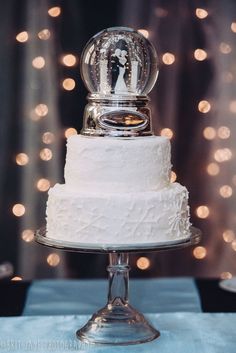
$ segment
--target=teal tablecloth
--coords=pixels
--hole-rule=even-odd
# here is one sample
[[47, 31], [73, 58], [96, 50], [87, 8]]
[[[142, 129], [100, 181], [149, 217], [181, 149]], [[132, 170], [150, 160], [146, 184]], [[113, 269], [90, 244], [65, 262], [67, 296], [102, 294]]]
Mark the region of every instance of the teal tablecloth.
[[177, 313], [162, 313], [160, 314], [150, 314], [146, 315], [149, 320], [154, 326], [160, 330], [161, 334], [160, 338], [149, 343], [131, 346], [117, 346], [113, 347], [99, 346], [92, 346], [81, 344], [75, 337], [76, 330], [84, 324], [90, 318], [86, 315], [74, 316], [38, 316], [6, 318], [0, 318], [0, 352], [22, 353], [29, 352], [73, 352], [114, 353], [173, 353], [236, 353], [236, 314]]
[[[90, 314], [103, 306], [106, 302], [108, 284], [106, 280], [41, 280], [34, 281], [30, 287], [24, 309], [23, 315], [51, 315]], [[174, 278], [172, 279], [142, 279], [130, 281], [130, 302], [134, 307], [142, 312], [147, 313], [176, 312], [201, 312], [201, 306], [198, 292], [193, 279], [189, 278]]]

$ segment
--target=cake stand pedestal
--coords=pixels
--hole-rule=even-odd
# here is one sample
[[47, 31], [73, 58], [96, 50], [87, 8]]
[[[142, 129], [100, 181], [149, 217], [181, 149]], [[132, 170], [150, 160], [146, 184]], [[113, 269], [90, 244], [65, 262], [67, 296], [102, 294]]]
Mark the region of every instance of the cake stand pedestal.
[[151, 341], [160, 336], [160, 332], [149, 323], [141, 313], [140, 313], [129, 304], [128, 290], [129, 284], [129, 273], [130, 267], [128, 263], [129, 259], [129, 253], [134, 252], [160, 251], [177, 249], [193, 245], [198, 243], [201, 237], [201, 233], [199, 229], [191, 227], [191, 235], [188, 239], [150, 244], [124, 244], [126, 245], [87, 244], [67, 242], [47, 238], [45, 229], [41, 229], [36, 232], [36, 241], [41, 244], [63, 250], [80, 252], [101, 253], [109, 253], [109, 265], [107, 269], [109, 274], [108, 300], [106, 305], [95, 313], [92, 316], [85, 326], [79, 329], [76, 333], [77, 338], [84, 342], [91, 344], [124, 345], [136, 344]]

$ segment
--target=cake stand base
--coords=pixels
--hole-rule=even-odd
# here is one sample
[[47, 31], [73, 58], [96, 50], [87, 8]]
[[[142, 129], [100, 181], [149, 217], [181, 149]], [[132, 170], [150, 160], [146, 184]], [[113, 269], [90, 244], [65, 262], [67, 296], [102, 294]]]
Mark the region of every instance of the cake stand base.
[[142, 314], [137, 311], [128, 304], [123, 303], [118, 297], [113, 304], [109, 304], [94, 314], [84, 327], [77, 331], [76, 336], [82, 341], [91, 344], [123, 345], [128, 345], [148, 342], [160, 336], [159, 332], [149, 324]]
[[190, 237], [186, 239], [182, 239], [164, 243], [147, 244], [115, 245], [106, 244], [100, 245], [99, 244], [93, 245], [89, 244], [73, 243], [51, 239], [46, 236], [47, 234], [45, 229], [39, 230], [36, 234], [36, 241], [44, 245], [70, 251], [105, 253], [109, 254], [109, 265], [107, 268], [109, 275], [109, 280], [107, 304], [101, 309], [92, 315], [91, 319], [80, 329], [76, 333], [76, 337], [85, 343], [92, 344], [115, 345], [128, 345], [149, 342], [161, 336], [158, 330], [151, 326], [142, 314], [140, 313], [129, 304], [129, 295], [128, 291], [129, 283], [129, 252], [157, 251], [161, 251], [182, 248], [187, 246], [196, 244], [200, 241], [201, 233], [197, 228], [192, 227]]

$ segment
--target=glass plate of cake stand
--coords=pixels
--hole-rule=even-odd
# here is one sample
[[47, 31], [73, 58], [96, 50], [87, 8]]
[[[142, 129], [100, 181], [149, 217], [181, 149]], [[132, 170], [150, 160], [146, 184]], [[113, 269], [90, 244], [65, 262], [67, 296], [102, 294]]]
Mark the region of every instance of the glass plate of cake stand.
[[190, 237], [186, 239], [155, 243], [141, 244], [117, 244], [113, 245], [109, 244], [86, 244], [82, 243], [61, 241], [48, 238], [46, 232], [45, 226], [36, 232], [35, 237], [37, 242], [46, 246], [68, 251], [94, 253], [107, 253], [109, 256], [109, 264], [107, 268], [109, 274], [108, 283], [108, 297], [107, 304], [95, 313], [92, 316], [86, 324], [76, 332], [77, 338], [86, 343], [93, 344], [116, 345], [124, 345], [137, 344], [152, 341], [160, 336], [160, 332], [149, 323], [145, 318], [143, 314], [139, 312], [130, 305], [128, 296], [129, 278], [129, 253], [147, 252], [156, 251], [164, 251], [182, 248], [199, 243], [201, 236], [201, 231], [195, 227], [191, 227], [191, 233]]

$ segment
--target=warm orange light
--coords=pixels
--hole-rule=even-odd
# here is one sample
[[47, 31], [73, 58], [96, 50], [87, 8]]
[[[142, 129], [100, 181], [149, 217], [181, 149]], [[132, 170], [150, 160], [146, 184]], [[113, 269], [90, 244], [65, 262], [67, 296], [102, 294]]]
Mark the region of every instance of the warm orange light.
[[232, 22], [231, 24], [231, 28], [232, 32], [236, 33], [236, 22]]
[[17, 165], [23, 166], [27, 164], [28, 164], [29, 160], [29, 158], [27, 154], [24, 153], [20, 153], [16, 155], [16, 161]]
[[230, 136], [230, 130], [229, 128], [225, 126], [221, 126], [218, 130], [218, 133], [217, 131], [219, 138], [224, 139], [228, 139]]
[[50, 266], [55, 267], [60, 263], [60, 257], [59, 255], [55, 253], [51, 253], [47, 258], [47, 262]]
[[47, 148], [45, 148], [41, 150], [39, 156], [40, 154], [40, 158], [44, 161], [48, 161], [51, 160], [53, 155], [51, 150]]
[[75, 56], [71, 54], [68, 54], [64, 56], [63, 55], [62, 62], [65, 66], [71, 67], [75, 65], [76, 63], [76, 58]]
[[225, 185], [221, 186], [219, 190], [219, 194], [224, 198], [228, 198], [232, 196], [233, 191], [231, 187], [228, 185]]
[[174, 131], [169, 128], [165, 128], [161, 130], [160, 133], [161, 136], [164, 136], [170, 139], [172, 138], [174, 134], [173, 132]]
[[24, 240], [26, 242], [32, 242], [34, 238], [34, 231], [31, 229], [24, 229], [26, 230], [22, 231], [21, 236], [22, 240]]
[[146, 257], [141, 257], [137, 260], [136, 264], [139, 269], [144, 270], [148, 269], [150, 266], [150, 260]]
[[48, 14], [52, 17], [56, 17], [60, 15], [61, 13], [61, 8], [57, 6], [55, 7], [53, 7], [48, 10]]
[[228, 148], [224, 148], [222, 149], [217, 149], [214, 154], [214, 157], [216, 161], [220, 163], [222, 162], [229, 161], [232, 157], [232, 151]]
[[204, 9], [202, 8], [196, 8], [196, 12], [195, 10], [196, 15], [199, 19], [203, 19], [207, 17], [208, 16], [208, 12]]
[[207, 251], [205, 247], [201, 246], [198, 246], [194, 248], [193, 253], [194, 257], [199, 260], [201, 260], [205, 258], [207, 254]]
[[18, 33], [16, 37], [16, 39], [17, 41], [22, 43], [27, 41], [29, 37], [28, 33], [27, 31], [23, 31], [19, 33]]
[[170, 182], [172, 183], [176, 181], [177, 177], [176, 173], [173, 171], [171, 171]]
[[70, 91], [74, 89], [75, 87], [75, 81], [71, 78], [67, 78], [63, 80], [62, 85], [64, 89]]
[[77, 130], [74, 128], [69, 128], [65, 130], [65, 137], [67, 138], [73, 135], [76, 135], [77, 134]]
[[35, 57], [32, 61], [32, 66], [37, 69], [42, 69], [45, 65], [45, 59], [41, 56], [37, 56], [39, 57]]
[[53, 133], [49, 132], [45, 132], [42, 136], [42, 139], [43, 143], [48, 144], [50, 144], [54, 142], [55, 140], [55, 135]]
[[39, 39], [44, 40], [48, 40], [50, 38], [50, 34], [51, 35], [49, 30], [48, 29], [45, 29], [41, 30], [39, 33], [38, 31], [38, 35]]
[[197, 206], [196, 213], [197, 217], [204, 219], [208, 217], [210, 213], [209, 208], [207, 206], [203, 205], [202, 205], [198, 207]]
[[35, 109], [34, 110], [37, 116], [42, 117], [46, 116], [48, 113], [48, 106], [45, 104], [41, 104], [43, 103], [39, 104], [35, 107]]
[[211, 140], [215, 138], [216, 134], [216, 130], [212, 127], [208, 126], [209, 127], [204, 128], [203, 133], [203, 135], [206, 139]]
[[215, 176], [219, 174], [220, 169], [217, 163], [211, 162], [213, 163], [210, 163], [207, 167], [207, 173], [212, 176]]
[[175, 61], [175, 55], [171, 53], [168, 52], [162, 55], [162, 60], [165, 65], [172, 65]]
[[232, 274], [229, 272], [222, 272], [220, 276], [222, 280], [223, 279], [231, 279], [232, 278]]
[[231, 46], [227, 43], [221, 42], [223, 43], [220, 43], [219, 49], [221, 53], [225, 54], [229, 54], [232, 50]]
[[21, 204], [15, 204], [12, 209], [13, 214], [18, 217], [20, 217], [24, 215], [25, 213], [25, 206]]
[[231, 245], [233, 250], [236, 251], [236, 240], [233, 240], [232, 244]]
[[203, 100], [199, 102], [198, 106], [198, 110], [202, 113], [208, 113], [210, 111], [211, 107], [210, 103], [207, 100]]
[[11, 281], [21, 281], [22, 279], [22, 277], [18, 276], [14, 276], [16, 277], [11, 278]]
[[50, 187], [50, 181], [48, 179], [42, 178], [38, 180], [37, 183], [37, 189], [42, 192], [46, 192]]
[[149, 38], [149, 34], [148, 30], [144, 29], [138, 29], [138, 32], [142, 34], [145, 38]]
[[194, 52], [194, 58], [199, 61], [202, 61], [206, 59], [207, 57], [207, 52], [205, 50], [201, 49], [196, 49]]
[[235, 233], [232, 231], [234, 230], [228, 229], [224, 231], [222, 235], [223, 235], [223, 237], [224, 241], [228, 243], [232, 242], [235, 238]]

